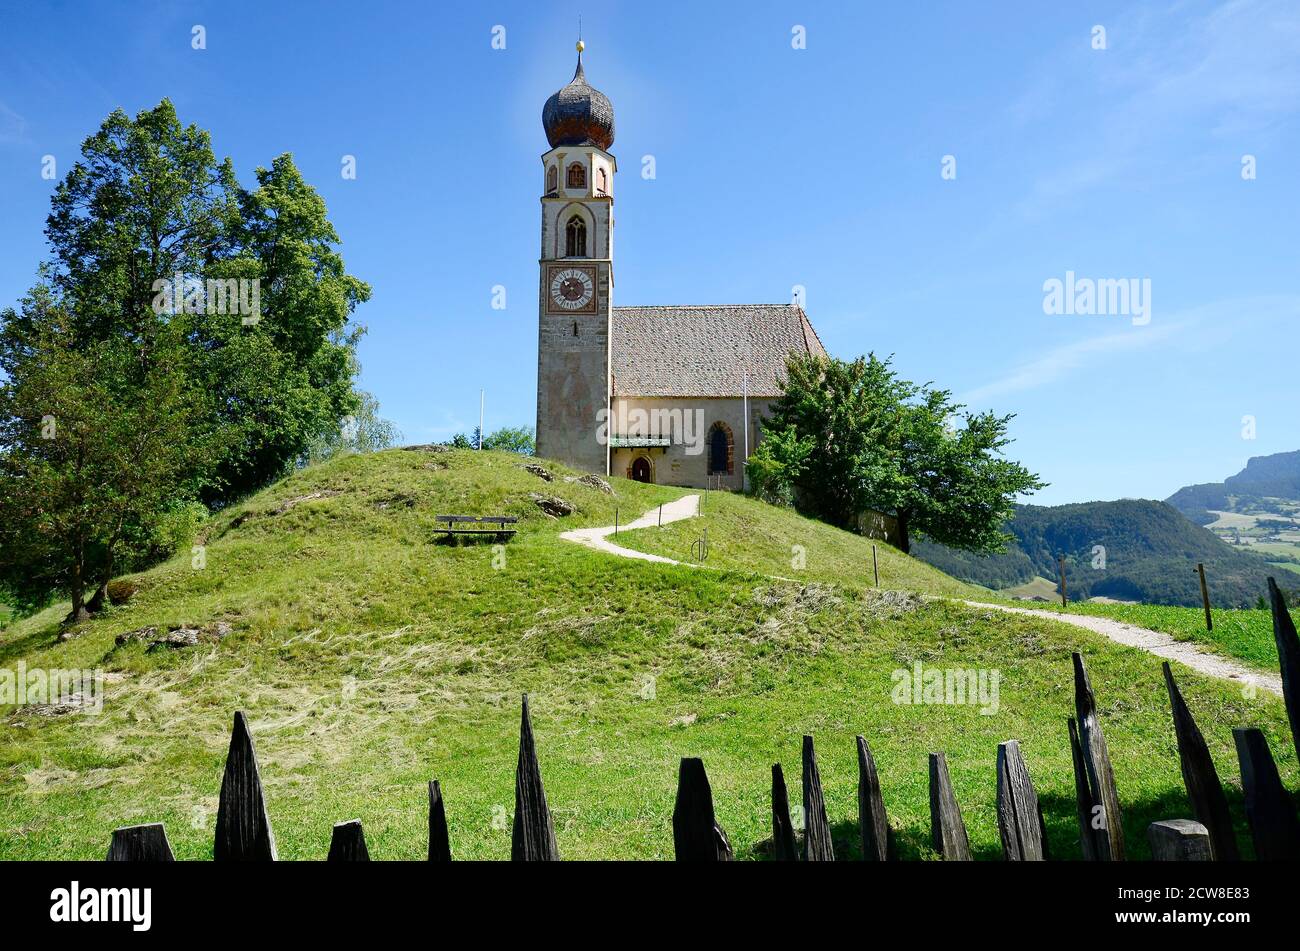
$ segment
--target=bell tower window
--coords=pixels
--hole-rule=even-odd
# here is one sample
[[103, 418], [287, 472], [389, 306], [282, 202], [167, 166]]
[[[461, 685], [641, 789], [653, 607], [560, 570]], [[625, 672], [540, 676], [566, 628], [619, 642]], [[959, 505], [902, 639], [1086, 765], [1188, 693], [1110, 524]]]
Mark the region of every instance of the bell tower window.
[[576, 214], [569, 219], [566, 228], [566, 257], [585, 257], [587, 253], [587, 239], [585, 223], [580, 215]]
[[607, 180], [607, 174], [606, 169], [602, 168], [598, 170], [597, 180], [598, 186], [598, 194], [603, 195], [607, 195], [608, 191]]
[[581, 162], [573, 162], [568, 166], [566, 176], [566, 187], [570, 189], [586, 189], [586, 168]]
[[548, 195], [553, 194], [558, 190], [558, 167], [552, 164], [547, 171], [546, 186], [546, 191]]

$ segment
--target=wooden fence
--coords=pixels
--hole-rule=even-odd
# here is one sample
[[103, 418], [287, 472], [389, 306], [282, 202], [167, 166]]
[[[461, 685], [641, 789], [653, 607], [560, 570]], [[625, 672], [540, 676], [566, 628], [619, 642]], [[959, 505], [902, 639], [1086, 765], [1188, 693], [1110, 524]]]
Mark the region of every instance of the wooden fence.
[[[1182, 697], [1167, 661], [1163, 667], [1184, 782], [1195, 820], [1177, 818], [1153, 823], [1146, 832], [1153, 857], [1160, 860], [1237, 860], [1239, 856], [1224, 791], [1203, 736]], [[1125, 856], [1121, 806], [1091, 684], [1081, 654], [1073, 653], [1075, 715], [1067, 720], [1073, 763], [1081, 847], [1085, 860], [1122, 860]], [[274, 860], [277, 854], [251, 735], [243, 712], [236, 713], [221, 787], [213, 853], [216, 860]], [[1254, 727], [1233, 730], [1248, 822], [1258, 860], [1300, 860], [1300, 819], [1279, 775], [1264, 734]], [[1012, 862], [1049, 859], [1042, 809], [1017, 740], [1010, 740], [998, 746], [996, 803], [1003, 856]], [[804, 825], [802, 849], [797, 842], [781, 764], [772, 766], [772, 855], [778, 860], [833, 861], [833, 845], [812, 736], [804, 736], [802, 751], [802, 798]], [[523, 697], [511, 853], [513, 860], [552, 861], [560, 858], [543, 784], [526, 696]], [[682, 758], [671, 823], [677, 860], [728, 861], [734, 857], [728, 838], [715, 816], [712, 792], [702, 759]], [[970, 845], [943, 752], [928, 758], [932, 847], [946, 860], [971, 860]], [[887, 816], [874, 760], [864, 736], [856, 737], [859, 773], [858, 806], [862, 857], [884, 862], [894, 857]], [[1293, 741], [1300, 757], [1300, 641], [1279, 589], [1270, 577], [1269, 590], [1285, 703]], [[107, 856], [108, 860], [172, 861], [173, 855], [162, 823], [115, 829]], [[428, 784], [428, 861], [450, 861], [451, 848], [441, 786], [436, 779]], [[328, 861], [367, 860], [369, 856], [360, 820], [334, 825]]]

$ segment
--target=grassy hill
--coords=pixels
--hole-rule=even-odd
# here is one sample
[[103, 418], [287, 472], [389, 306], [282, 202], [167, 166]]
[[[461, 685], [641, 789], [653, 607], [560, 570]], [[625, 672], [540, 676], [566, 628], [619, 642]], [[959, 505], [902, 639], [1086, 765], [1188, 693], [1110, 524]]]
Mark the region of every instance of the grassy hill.
[[[752, 498], [727, 492], [710, 492], [703, 498], [701, 516], [659, 528], [620, 533], [616, 541], [621, 546], [690, 562], [692, 545], [707, 529], [709, 554], [706, 564], [793, 579], [862, 587], [873, 587], [872, 543], [858, 535], [803, 516], [791, 509], [774, 507]], [[955, 580], [922, 561], [909, 557], [886, 543], [875, 544], [882, 589], [970, 598], [986, 594], [980, 588]]]
[[[1058, 555], [1065, 555], [1068, 592], [1076, 600], [1098, 597], [1149, 603], [1194, 606], [1202, 601], [1194, 566], [1204, 562], [1212, 602], [1219, 607], [1253, 607], [1266, 586], [1266, 576], [1274, 572], [1263, 559], [1231, 547], [1211, 532], [1192, 523], [1166, 503], [1147, 500], [1122, 500], [1052, 506], [1018, 505], [1006, 529], [1016, 537], [1006, 553], [990, 556], [974, 555], [923, 540], [914, 547], [915, 554], [951, 575], [1001, 591], [1031, 582], [1036, 575], [1058, 583]], [[1104, 549], [1104, 568], [1097, 559], [1098, 549]]]
[[[107, 694], [102, 713], [42, 717], [25, 708], [0, 710], [0, 859], [102, 858], [112, 827], [162, 820], [179, 858], [210, 857], [213, 822], [232, 713], [241, 708], [250, 716], [281, 857], [323, 859], [334, 822], [359, 816], [376, 859], [421, 858], [425, 847], [425, 781], [442, 779], [455, 856], [504, 859], [509, 853], [520, 692], [530, 692], [539, 754], [561, 853], [567, 858], [664, 858], [672, 856], [671, 817], [679, 756], [704, 757], [722, 821], [740, 858], [761, 857], [770, 834], [769, 766], [780, 760], [797, 799], [800, 735], [813, 733], [840, 856], [855, 855], [856, 775], [853, 735], [864, 733], [876, 754], [886, 803], [903, 857], [929, 856], [926, 753], [943, 749], [977, 855], [996, 857], [995, 755], [998, 741], [1019, 737], [1039, 792], [1054, 854], [1077, 858], [1073, 781], [1064, 719], [1071, 713], [1069, 651], [1085, 651], [1099, 700], [1133, 851], [1141, 856], [1148, 821], [1188, 814], [1157, 659], [1060, 624], [966, 607], [952, 600], [870, 589], [870, 543], [745, 499], [709, 497], [713, 572], [620, 559], [560, 540], [565, 528], [613, 523], [683, 493], [614, 479], [615, 497], [570, 481], [563, 466], [549, 484], [522, 469], [520, 458], [496, 453], [395, 451], [345, 458], [302, 471], [214, 519], [205, 529], [206, 567], [194, 569], [189, 553], [134, 577], [140, 593], [58, 641], [59, 606], [0, 632], [0, 666], [104, 669]], [[1253, 722], [1266, 730], [1286, 783], [1296, 785], [1297, 769], [1280, 702], [1182, 671], [1179, 678], [1225, 779], [1237, 777], [1230, 727]], [[977, 706], [907, 706], [891, 703], [892, 673], [918, 661], [928, 666], [997, 669], [1002, 677], [998, 711], [984, 716]], [[520, 515], [520, 534], [505, 547], [432, 544], [435, 515], [443, 511]], [[881, 545], [882, 583], [945, 596], [969, 589]], [[231, 625], [223, 640], [158, 651], [117, 637], [145, 626], [211, 625]], [[790, 544], [806, 545], [808, 581], [779, 581], [755, 573], [774, 566], [789, 577]], [[531, 492], [562, 496], [576, 513], [554, 521], [536, 509]], [[677, 550], [695, 526], [682, 525], [639, 543]], [[1239, 790], [1228, 792], [1243, 831]]]

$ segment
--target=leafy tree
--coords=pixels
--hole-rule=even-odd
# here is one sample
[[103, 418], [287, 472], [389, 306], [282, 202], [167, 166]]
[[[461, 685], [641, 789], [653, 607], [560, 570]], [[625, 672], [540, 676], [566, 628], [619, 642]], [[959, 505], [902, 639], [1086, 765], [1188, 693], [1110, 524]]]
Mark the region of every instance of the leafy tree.
[[340, 239], [327, 217], [323, 200], [302, 178], [289, 155], [281, 155], [269, 169], [257, 168], [258, 189], [240, 196], [241, 214], [234, 229], [241, 254], [213, 271], [219, 276], [254, 275], [261, 278], [260, 319], [250, 329], [240, 316], [210, 314], [202, 352], [210, 357], [200, 371], [215, 396], [224, 423], [237, 434], [217, 473], [224, 499], [241, 495], [278, 478], [318, 437], [337, 432], [348, 417], [359, 419], [366, 414], [351, 383], [358, 369], [354, 350], [363, 330], [348, 321], [356, 306], [370, 298], [370, 286], [347, 274], [336, 246]]
[[328, 434], [316, 437], [301, 459], [303, 465], [315, 464], [339, 455], [372, 452], [392, 447], [401, 440], [402, 434], [393, 422], [381, 416], [379, 402], [371, 393], [357, 390], [358, 408], [353, 415], [344, 419], [338, 429]]
[[773, 403], [765, 429], [810, 447], [792, 485], [799, 504], [826, 521], [853, 530], [861, 513], [873, 509], [893, 514], [898, 520], [901, 550], [909, 551], [913, 532], [961, 549], [1001, 551], [1009, 537], [1002, 529], [1017, 495], [1041, 488], [1044, 483], [1022, 466], [1002, 457], [1010, 416], [966, 413], [951, 400], [951, 393], [900, 379], [888, 362], [871, 355], [850, 362], [807, 356], [790, 358], [782, 395]]
[[[170, 101], [131, 117], [117, 109], [83, 145], [81, 157], [55, 191], [45, 229], [53, 257], [41, 267], [39, 282], [19, 308], [0, 312], [0, 477], [4, 482], [0, 584], [15, 605], [32, 606], [61, 589], [72, 599], [74, 620], [102, 599], [83, 600], [87, 586], [103, 587], [113, 572], [155, 558], [202, 516], [195, 500], [221, 505], [276, 478], [363, 404], [353, 389], [359, 328], [349, 321], [354, 308], [369, 297], [370, 287], [346, 273], [323, 202], [284, 154], [256, 172], [256, 188], [240, 187], [229, 160], [216, 161], [207, 132], [180, 123]], [[52, 419], [57, 438], [46, 438], [37, 421]]]
[[[157, 540], [171, 506], [199, 485], [194, 474], [204, 466], [215, 443], [194, 436], [206, 406], [184, 375], [178, 333], [155, 334], [147, 366], [141, 366], [138, 348], [120, 338], [80, 343], [78, 321], [55, 302], [49, 288], [40, 288], [23, 302], [26, 315], [41, 314], [34, 333], [20, 339], [33, 350], [15, 352], [15, 335], [0, 333], [0, 368], [7, 378], [0, 388], [0, 587], [14, 605], [28, 609], [44, 605], [59, 591], [72, 601], [71, 621], [79, 621], [101, 605], [108, 580]], [[85, 595], [91, 587], [98, 591], [88, 604]]]
[[808, 458], [813, 448], [813, 438], [805, 436], [801, 439], [793, 426], [788, 426], [782, 430], [767, 432], [746, 465], [752, 490], [757, 496], [772, 504], [789, 506], [794, 504], [794, 490], [796, 484], [808, 465]]
[[[250, 191], [238, 185], [230, 160], [216, 161], [207, 132], [180, 122], [169, 100], [132, 118], [117, 109], [83, 145], [82, 156], [56, 190], [46, 231], [54, 255], [49, 272], [56, 291], [67, 301], [78, 343], [122, 339], [134, 346], [142, 366], [149, 361], [154, 338], [181, 312], [189, 318], [185, 365], [194, 382], [210, 395], [211, 425], [228, 430], [224, 452], [203, 492], [206, 500], [219, 505], [259, 487], [284, 473], [318, 437], [332, 432], [359, 407], [351, 385], [356, 369], [354, 351], [361, 329], [348, 323], [355, 307], [369, 298], [370, 287], [346, 273], [322, 199], [303, 179], [287, 154], [256, 170], [257, 187]], [[206, 297], [207, 282], [242, 281], [254, 288], [240, 297], [244, 305], [256, 298], [256, 314]]]
[[533, 427], [521, 426], [523, 427], [503, 427], [488, 435], [483, 442], [483, 449], [511, 452], [527, 456], [535, 455], [535, 439]]

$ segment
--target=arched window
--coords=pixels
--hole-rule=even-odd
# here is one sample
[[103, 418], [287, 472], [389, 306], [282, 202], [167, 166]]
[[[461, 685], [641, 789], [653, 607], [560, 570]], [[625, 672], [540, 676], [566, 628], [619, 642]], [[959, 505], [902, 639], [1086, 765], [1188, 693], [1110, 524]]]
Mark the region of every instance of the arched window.
[[708, 475], [733, 474], [734, 470], [734, 444], [730, 428], [724, 423], [720, 421], [714, 423], [708, 432]]
[[558, 167], [553, 165], [548, 168], [546, 183], [546, 189], [548, 194], [552, 194], [556, 192], [558, 187]]
[[587, 256], [586, 243], [586, 229], [584, 221], [580, 215], [574, 214], [569, 220], [566, 227], [566, 257], [583, 257]]
[[598, 169], [598, 192], [603, 195], [607, 193], [607, 171], [603, 168]]
[[566, 187], [572, 189], [580, 189], [586, 187], [586, 170], [584, 165], [579, 162], [573, 162], [567, 167], [566, 183]]

